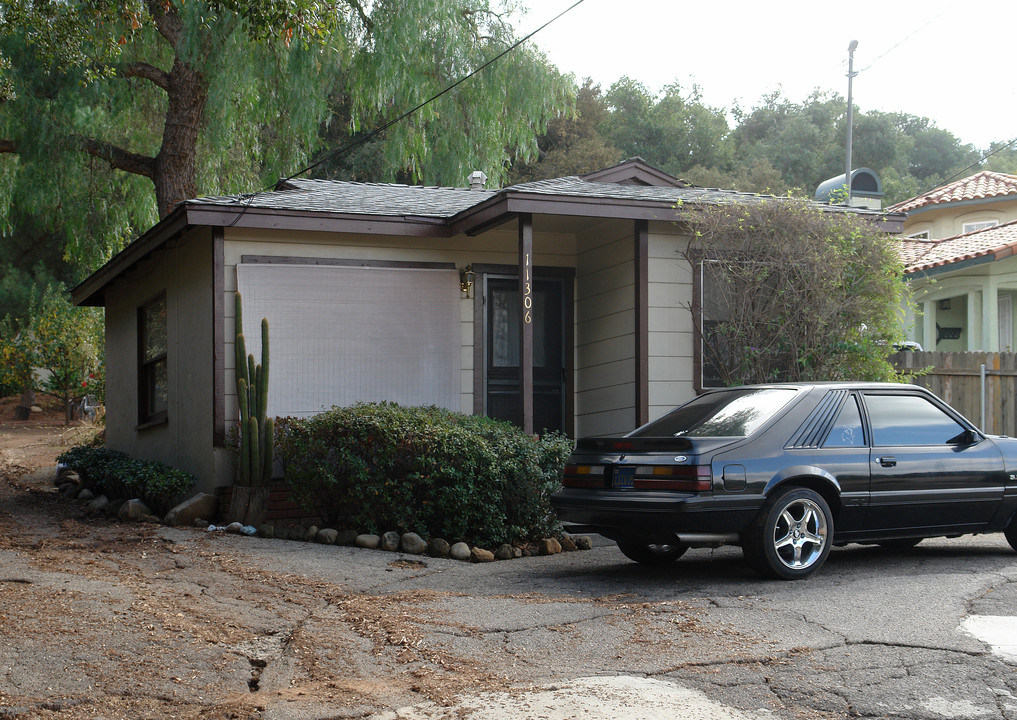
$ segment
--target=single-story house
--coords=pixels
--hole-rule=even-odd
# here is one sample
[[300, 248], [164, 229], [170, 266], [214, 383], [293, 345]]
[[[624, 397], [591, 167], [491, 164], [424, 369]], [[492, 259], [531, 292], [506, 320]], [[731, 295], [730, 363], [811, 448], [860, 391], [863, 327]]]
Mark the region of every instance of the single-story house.
[[920, 314], [909, 323], [909, 339], [917, 341], [925, 350], [952, 351], [1013, 351], [1017, 320], [1014, 308], [1017, 289], [1017, 176], [988, 171], [982, 171], [892, 206], [889, 211], [906, 214], [901, 243], [901, 254]]
[[[234, 376], [235, 290], [243, 294], [243, 329], [248, 351], [259, 358], [261, 318], [268, 318], [270, 337], [270, 416], [303, 416], [336, 405], [385, 400], [409, 404], [430, 404], [512, 420], [529, 430], [559, 429], [573, 436], [621, 434], [692, 398], [701, 387], [701, 362], [690, 315], [702, 290], [698, 274], [678, 253], [690, 233], [675, 223], [677, 208], [760, 200], [753, 194], [695, 187], [634, 159], [592, 174], [525, 183], [497, 190], [426, 187], [316, 180], [291, 180], [266, 193], [187, 200], [72, 291], [76, 304], [106, 307], [107, 445], [139, 457], [158, 460], [195, 472], [203, 490], [233, 483], [227, 440], [238, 416]], [[898, 232], [902, 217], [859, 208], [830, 208], [870, 216], [889, 232]]]

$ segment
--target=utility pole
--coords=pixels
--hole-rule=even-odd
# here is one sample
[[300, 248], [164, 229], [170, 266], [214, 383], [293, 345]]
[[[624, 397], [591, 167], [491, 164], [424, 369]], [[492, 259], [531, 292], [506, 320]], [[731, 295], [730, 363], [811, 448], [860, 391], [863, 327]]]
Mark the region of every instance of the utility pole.
[[857, 74], [853, 69], [853, 56], [858, 44], [858, 40], [852, 40], [848, 46], [849, 56], [847, 106], [846, 163], [845, 181], [847, 188], [847, 205], [851, 206], [852, 196], [851, 182], [852, 162], [853, 107], [852, 84], [853, 78]]

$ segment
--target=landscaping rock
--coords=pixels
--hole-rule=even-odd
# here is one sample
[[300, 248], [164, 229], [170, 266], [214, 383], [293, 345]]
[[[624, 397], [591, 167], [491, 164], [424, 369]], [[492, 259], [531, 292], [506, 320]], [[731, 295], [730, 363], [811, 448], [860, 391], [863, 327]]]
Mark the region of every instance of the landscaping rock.
[[495, 556], [491, 551], [477, 547], [473, 547], [470, 552], [470, 558], [471, 562], [479, 563], [492, 562], [495, 560]]
[[202, 518], [196, 518], [193, 522], [193, 526], [197, 528], [207, 528], [211, 523], [206, 520]]
[[109, 499], [104, 495], [100, 495], [89, 502], [87, 506], [88, 510], [96, 512], [102, 512], [109, 504]]
[[543, 538], [538, 544], [540, 555], [550, 555], [559, 553], [562, 551], [562, 547], [556, 538]]
[[119, 513], [127, 501], [123, 498], [110, 498], [109, 504], [104, 509], [105, 513], [110, 517], [119, 517]]
[[218, 500], [216, 496], [208, 493], [199, 493], [182, 502], [171, 509], [164, 519], [165, 524], [173, 526], [189, 526], [193, 524], [195, 519], [200, 518], [216, 517], [218, 506]]
[[457, 560], [466, 561], [470, 560], [471, 555], [469, 546], [463, 542], [457, 542], [450, 547], [449, 554], [450, 557]]
[[433, 557], [444, 558], [449, 557], [450, 549], [450, 545], [446, 540], [439, 538], [432, 538], [428, 543], [427, 553]]
[[494, 552], [494, 557], [499, 560], [504, 560], [513, 559], [515, 556], [515, 548], [509, 544], [503, 544]]
[[402, 534], [400, 541], [400, 547], [403, 552], [416, 555], [423, 554], [427, 548], [427, 543], [416, 533], [411, 532]]
[[117, 511], [117, 518], [123, 521], [141, 521], [144, 517], [152, 515], [152, 511], [139, 499], [131, 499], [123, 503]]
[[80, 484], [80, 477], [78, 473], [68, 468], [62, 468], [59, 472], [55, 481], [56, 486], [62, 485], [67, 482], [76, 484]]
[[380, 536], [373, 534], [360, 534], [355, 539], [355, 545], [362, 548], [372, 549], [376, 549], [380, 546], [381, 540]]
[[387, 551], [393, 552], [398, 550], [400, 546], [400, 534], [394, 531], [388, 531], [381, 536], [380, 549]]
[[588, 536], [582, 535], [573, 537], [576, 547], [580, 550], [591, 550], [593, 546], [592, 539]]
[[244, 526], [241, 522], [233, 522], [228, 524], [225, 528], [225, 532], [232, 534], [242, 534]]
[[259, 537], [270, 539], [275, 538], [276, 534], [274, 525], [270, 524], [266, 524], [259, 527], [257, 533]]
[[333, 545], [335, 544], [338, 534], [337, 530], [329, 528], [325, 528], [318, 531], [316, 541], [319, 543]]
[[302, 537], [300, 539], [306, 542], [316, 542], [319, 531], [319, 527], [312, 525], [305, 530]]
[[95, 499], [95, 495], [90, 489], [86, 488], [82, 488], [77, 495], [77, 499], [83, 501], [90, 501]]
[[560, 540], [560, 544], [563, 551], [574, 551], [578, 549], [572, 538], [565, 534]]
[[78, 491], [79, 487], [76, 483], [65, 482], [60, 485], [59, 489], [61, 494], [67, 497], [71, 498], [75, 497]]
[[349, 546], [355, 544], [358, 533], [353, 530], [343, 530], [338, 533], [336, 541], [337, 545]]

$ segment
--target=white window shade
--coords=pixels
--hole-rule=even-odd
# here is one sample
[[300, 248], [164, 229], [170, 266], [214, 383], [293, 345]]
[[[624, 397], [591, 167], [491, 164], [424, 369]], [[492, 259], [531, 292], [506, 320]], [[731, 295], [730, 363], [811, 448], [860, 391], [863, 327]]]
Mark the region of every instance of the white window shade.
[[458, 273], [453, 269], [329, 266], [246, 263], [237, 265], [238, 287], [243, 299], [243, 327], [247, 351], [260, 363], [261, 318], [268, 318], [270, 337], [270, 373], [268, 411], [269, 416], [308, 416], [336, 405], [347, 406], [360, 402], [391, 401], [406, 405], [435, 405], [456, 410], [460, 408], [461, 341]]

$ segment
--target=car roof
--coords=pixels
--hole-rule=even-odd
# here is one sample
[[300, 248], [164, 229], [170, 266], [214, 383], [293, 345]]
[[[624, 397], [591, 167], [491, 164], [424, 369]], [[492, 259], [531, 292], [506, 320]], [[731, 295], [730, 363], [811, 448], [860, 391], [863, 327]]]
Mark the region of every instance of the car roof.
[[710, 388], [709, 392], [717, 391], [751, 389], [791, 389], [806, 390], [815, 388], [832, 389], [892, 390], [901, 390], [924, 391], [923, 387], [917, 385], [906, 383], [878, 382], [872, 381], [818, 381], [812, 382], [776, 383], [734, 386], [719, 388]]

